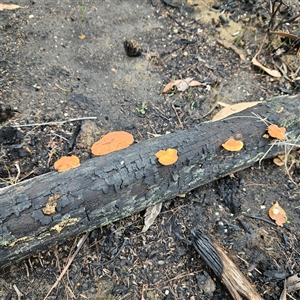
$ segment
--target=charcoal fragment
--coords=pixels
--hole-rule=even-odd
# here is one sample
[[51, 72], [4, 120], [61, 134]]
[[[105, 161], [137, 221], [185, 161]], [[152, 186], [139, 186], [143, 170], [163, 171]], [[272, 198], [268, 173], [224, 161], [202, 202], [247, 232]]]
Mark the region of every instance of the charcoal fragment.
[[131, 39], [132, 40], [126, 40], [124, 43], [124, 47], [127, 55], [131, 57], [136, 57], [141, 55], [142, 53], [142, 48], [140, 44], [135, 40]]

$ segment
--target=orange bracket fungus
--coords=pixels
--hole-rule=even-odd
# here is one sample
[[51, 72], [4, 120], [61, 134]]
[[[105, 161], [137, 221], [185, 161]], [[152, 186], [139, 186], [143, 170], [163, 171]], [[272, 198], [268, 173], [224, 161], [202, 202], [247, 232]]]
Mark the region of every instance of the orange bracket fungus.
[[174, 164], [178, 159], [177, 150], [175, 149], [169, 148], [166, 150], [162, 150], [158, 151], [155, 155], [157, 157], [160, 164], [165, 165], [165, 166]]
[[132, 135], [131, 134], [124, 131], [114, 131], [116, 132], [111, 132], [105, 135], [98, 141], [93, 144], [91, 148], [92, 154], [97, 155], [103, 155], [119, 150], [129, 147], [134, 141], [134, 139]]
[[283, 226], [283, 224], [287, 222], [287, 218], [286, 213], [280, 206], [278, 203], [278, 201], [276, 201], [274, 205], [269, 209], [269, 217], [276, 222], [277, 225], [282, 226]]
[[278, 127], [277, 125], [271, 124], [268, 128], [268, 133], [271, 137], [281, 140], [283, 140], [285, 137], [286, 128], [282, 127]]
[[62, 157], [54, 163], [54, 169], [58, 171], [58, 172], [62, 172], [67, 170], [73, 168], [77, 167], [80, 163], [80, 161], [78, 157], [74, 155], [72, 156], [64, 156]]
[[243, 142], [239, 140], [230, 139], [227, 141], [223, 144], [222, 143], [222, 147], [228, 151], [240, 151], [243, 147]]

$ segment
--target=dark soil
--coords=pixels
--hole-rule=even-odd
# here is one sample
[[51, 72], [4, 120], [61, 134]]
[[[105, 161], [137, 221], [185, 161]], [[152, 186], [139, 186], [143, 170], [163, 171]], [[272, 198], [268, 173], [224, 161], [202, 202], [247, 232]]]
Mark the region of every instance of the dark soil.
[[[105, 133], [116, 130], [124, 130], [133, 134], [137, 143], [154, 136], [192, 127], [209, 120], [220, 107], [218, 100], [229, 104], [263, 100], [276, 95], [299, 93], [299, 80], [287, 80], [294, 70], [291, 65], [287, 65], [286, 77], [274, 78], [249, 63], [259, 49], [270, 22], [270, 14], [259, 1], [228, 1], [219, 2], [205, 1], [205, 5], [200, 7], [202, 1], [146, 1], [138, 0], [30, 1], [20, 0], [20, 9], [0, 11], [1, 56], [0, 63], [1, 84], [0, 178], [2, 187], [52, 171], [54, 162], [61, 156], [75, 154], [82, 160], [91, 159], [90, 146]], [[183, 243], [178, 237], [182, 236], [189, 239], [191, 229], [200, 228], [213, 238], [227, 253], [263, 297], [268, 300], [280, 298], [285, 278], [298, 272], [300, 267], [299, 221], [300, 207], [299, 153], [294, 152], [294, 163], [289, 175], [281, 168], [268, 161], [197, 189], [187, 194], [165, 202], [161, 213], [147, 232], [141, 233], [144, 212], [91, 232], [67, 273], [47, 299], [231, 299], [223, 285], [201, 259], [193, 247]], [[1, 271], [0, 284], [0, 299], [43, 299], [60, 274], [74, 250], [79, 238], [74, 238], [55, 248], [36, 254], [20, 263]], [[181, 92], [160, 93], [170, 80], [191, 77], [200, 82], [202, 86]], [[281, 228], [268, 218], [268, 210], [276, 200], [286, 211], [290, 222]], [[142, 51], [141, 56], [127, 56], [123, 43], [134, 38]], [[260, 57], [271, 69], [280, 58], [264, 46]], [[241, 25], [243, 33], [233, 44], [222, 30]], [[297, 60], [299, 44], [282, 39], [286, 51]], [[300, 291], [293, 291], [290, 299], [300, 299]], [[17, 296], [16, 287], [22, 293], [22, 297]], [[295, 15], [296, 6], [288, 14]]]

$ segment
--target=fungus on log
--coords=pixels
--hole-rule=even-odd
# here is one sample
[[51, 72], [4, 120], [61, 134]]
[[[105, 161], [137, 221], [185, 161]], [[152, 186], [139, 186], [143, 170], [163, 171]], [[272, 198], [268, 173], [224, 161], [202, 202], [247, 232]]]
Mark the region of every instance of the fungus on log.
[[[276, 145], [266, 154], [270, 147], [270, 140], [263, 137], [267, 130], [267, 125], [252, 114], [255, 113], [275, 124], [286, 127], [289, 139], [295, 141], [300, 133], [300, 95], [279, 97], [255, 106], [217, 122], [201, 124], [195, 128], [177, 132], [148, 140], [125, 149], [85, 161], [78, 167], [61, 173], [53, 172], [4, 188], [0, 190], [0, 266], [5, 267], [37, 252], [63, 242], [68, 238], [107, 224], [128, 216], [205, 184], [252, 165], [263, 157], [270, 158], [284, 151], [284, 147]], [[155, 155], [159, 150], [173, 148], [178, 150], [178, 159], [174, 164], [167, 166], [160, 165]], [[241, 138], [244, 142], [244, 148], [238, 152], [229, 152], [223, 149], [221, 145], [232, 136]]]

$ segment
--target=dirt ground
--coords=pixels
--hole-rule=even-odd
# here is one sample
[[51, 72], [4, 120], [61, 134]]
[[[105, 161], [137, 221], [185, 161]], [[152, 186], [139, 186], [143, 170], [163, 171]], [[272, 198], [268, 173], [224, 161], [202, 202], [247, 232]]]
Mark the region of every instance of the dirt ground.
[[[133, 134], [136, 142], [141, 142], [154, 136], [192, 127], [209, 120], [221, 108], [219, 101], [229, 104], [252, 101], [261, 101], [277, 95], [300, 93], [299, 79], [291, 80], [290, 74], [296, 74], [299, 66], [299, 43], [280, 40], [287, 48], [285, 76], [273, 77], [251, 64], [251, 60], [259, 50], [271, 17], [261, 1], [218, 1], [125, 0], [31, 1], [19, 0], [20, 9], [0, 11], [1, 57], [0, 61], [1, 129], [0, 182], [1, 187], [52, 171], [55, 160], [64, 155], [77, 154], [81, 160], [91, 159], [90, 146], [105, 133], [116, 130], [124, 130]], [[298, 233], [300, 229], [299, 153], [294, 152], [294, 164], [289, 177], [283, 167], [278, 167], [271, 160], [194, 190], [187, 194], [164, 202], [161, 213], [147, 232], [141, 233], [144, 212], [91, 232], [67, 273], [47, 299], [178, 299], [232, 299], [226, 289], [201, 259], [195, 250], [178, 239], [179, 234], [188, 239], [192, 228], [199, 228], [212, 237], [226, 252], [266, 300], [278, 300], [283, 289], [284, 279], [300, 271], [300, 243]], [[0, 299], [43, 299], [60, 274], [74, 250], [79, 237], [52, 249], [36, 254], [20, 263], [3, 270], [0, 277]], [[200, 82], [202, 86], [163, 94], [163, 88], [170, 80], [191, 77]], [[289, 222], [281, 228], [268, 218], [268, 210], [277, 200], [287, 213]], [[134, 38], [143, 50], [140, 56], [127, 56], [123, 42]], [[276, 59], [275, 50], [270, 54], [264, 45], [261, 59], [273, 69]], [[291, 291], [287, 299], [300, 299], [300, 291]], [[230, 203], [239, 202], [238, 214], [230, 210]], [[290, 22], [290, 31], [297, 31], [299, 23]], [[299, 7], [295, 7], [289, 12], [293, 15]], [[0, 1], [7, 4], [12, 1]]]

